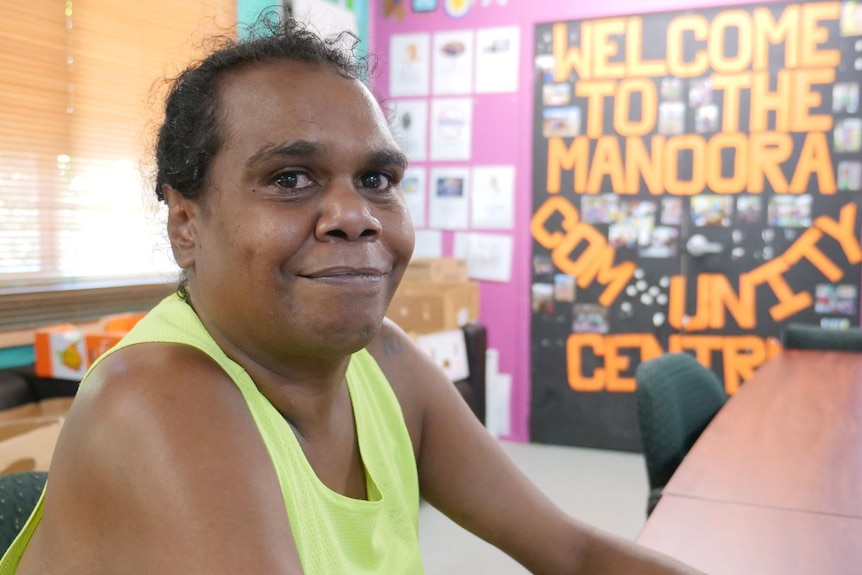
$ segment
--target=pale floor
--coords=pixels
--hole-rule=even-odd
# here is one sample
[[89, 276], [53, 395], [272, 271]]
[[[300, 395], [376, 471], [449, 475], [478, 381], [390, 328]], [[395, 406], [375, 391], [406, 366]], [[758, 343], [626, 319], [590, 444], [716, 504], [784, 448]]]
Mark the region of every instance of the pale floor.
[[[640, 454], [546, 445], [504, 442], [500, 444], [517, 465], [553, 500], [569, 514], [592, 525], [633, 541], [644, 524], [648, 487], [644, 460]], [[503, 553], [461, 528], [429, 505], [422, 503], [419, 516], [420, 546], [427, 575], [523, 575], [529, 572]]]

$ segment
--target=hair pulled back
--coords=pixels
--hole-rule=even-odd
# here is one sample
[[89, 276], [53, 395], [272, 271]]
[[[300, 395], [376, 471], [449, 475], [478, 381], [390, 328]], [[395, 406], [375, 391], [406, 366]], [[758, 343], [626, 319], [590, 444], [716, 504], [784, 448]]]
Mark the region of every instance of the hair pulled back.
[[203, 59], [192, 64], [171, 81], [166, 99], [164, 120], [158, 132], [155, 148], [156, 175], [155, 192], [158, 200], [164, 201], [163, 186], [168, 185], [187, 198], [194, 199], [199, 198], [205, 186], [211, 160], [224, 144], [224, 129], [219, 112], [218, 89], [220, 81], [227, 73], [252, 64], [286, 59], [328, 65], [347, 78], [362, 79], [368, 71], [368, 60], [355, 54], [358, 38], [350, 32], [344, 32], [334, 37], [324, 39], [292, 18], [283, 16], [273, 9], [263, 12], [243, 39], [222, 38], [219, 47]]

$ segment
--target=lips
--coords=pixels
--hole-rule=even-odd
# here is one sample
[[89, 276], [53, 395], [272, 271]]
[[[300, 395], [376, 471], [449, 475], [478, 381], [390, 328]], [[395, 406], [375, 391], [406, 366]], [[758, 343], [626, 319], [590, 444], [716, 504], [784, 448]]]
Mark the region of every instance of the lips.
[[332, 267], [313, 271], [299, 276], [312, 282], [319, 287], [349, 288], [353, 292], [365, 290], [377, 290], [384, 282], [387, 272], [376, 268]]
[[387, 272], [379, 269], [373, 268], [337, 267], [332, 267], [314, 271], [310, 273], [300, 274], [303, 277], [310, 279], [343, 278], [361, 278], [365, 277], [370, 278], [381, 278], [387, 274]]

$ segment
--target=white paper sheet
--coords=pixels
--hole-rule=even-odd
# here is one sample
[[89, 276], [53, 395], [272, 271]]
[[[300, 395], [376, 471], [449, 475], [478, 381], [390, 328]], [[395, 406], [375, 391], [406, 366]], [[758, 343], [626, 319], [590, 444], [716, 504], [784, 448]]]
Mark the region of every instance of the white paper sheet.
[[415, 243], [412, 258], [438, 258], [443, 256], [443, 251], [442, 232], [438, 230], [415, 230]]
[[472, 98], [441, 98], [432, 100], [431, 111], [431, 160], [438, 161], [467, 161], [471, 160], [472, 126]]
[[428, 123], [428, 100], [392, 100], [391, 103], [394, 115], [392, 124], [393, 134], [400, 147], [410, 161], [427, 161]]
[[509, 164], [498, 166], [474, 166], [472, 175], [473, 183], [471, 193], [471, 227], [477, 229], [502, 229], [509, 230], [514, 228], [514, 190], [515, 168]]
[[475, 93], [514, 92], [518, 91], [519, 49], [519, 27], [503, 27], [480, 29], [476, 32], [476, 62]]
[[427, 189], [427, 176], [425, 167], [412, 167], [407, 169], [401, 182], [402, 193], [403, 193], [408, 210], [411, 215], [414, 227], [424, 227], [426, 219]]
[[419, 33], [415, 34], [396, 34], [391, 36], [389, 60], [390, 64], [390, 97], [417, 96], [427, 96], [429, 92], [430, 74], [430, 35], [426, 33]]
[[499, 353], [497, 349], [489, 348], [486, 352], [486, 427], [491, 436], [498, 437], [509, 435], [510, 431], [511, 376], [510, 374], [503, 374], [499, 372]]
[[432, 168], [429, 186], [430, 210], [430, 227], [438, 229], [455, 230], [468, 228], [469, 193], [470, 187], [470, 169], [461, 167]]
[[471, 279], [488, 281], [507, 282], [511, 280], [512, 257], [513, 251], [513, 239], [510, 235], [482, 233], [456, 233], [454, 239], [453, 256], [467, 259], [468, 274]]
[[424, 350], [438, 366], [442, 368], [452, 382], [460, 381], [469, 377], [469, 365], [464, 332], [460, 329], [452, 330], [422, 335], [416, 338], [416, 342], [419, 348]]
[[432, 94], [439, 95], [468, 94], [472, 92], [473, 82], [473, 33], [470, 29], [466, 31], [455, 31], [441, 32], [434, 34], [432, 43], [433, 47], [432, 66]]

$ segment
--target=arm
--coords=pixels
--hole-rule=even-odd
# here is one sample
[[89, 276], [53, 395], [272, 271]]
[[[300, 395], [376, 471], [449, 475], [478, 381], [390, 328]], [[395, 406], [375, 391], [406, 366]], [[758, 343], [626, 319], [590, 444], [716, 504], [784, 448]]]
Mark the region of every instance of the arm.
[[443, 372], [395, 325], [387, 322], [370, 349], [391, 382], [402, 405], [417, 455], [421, 493], [428, 501], [460, 525], [507, 553], [534, 573], [551, 575], [588, 573], [663, 574], [696, 573], [684, 565], [627, 541], [600, 532], [569, 517], [535, 487], [510, 460], [475, 417]]
[[144, 344], [122, 349], [98, 366], [77, 396], [57, 446], [49, 476], [43, 519], [22, 561], [20, 573], [54, 573], [194, 574], [239, 573], [297, 574], [302, 573], [274, 468], [239, 392], [223, 371], [206, 356], [192, 347], [162, 344]]

